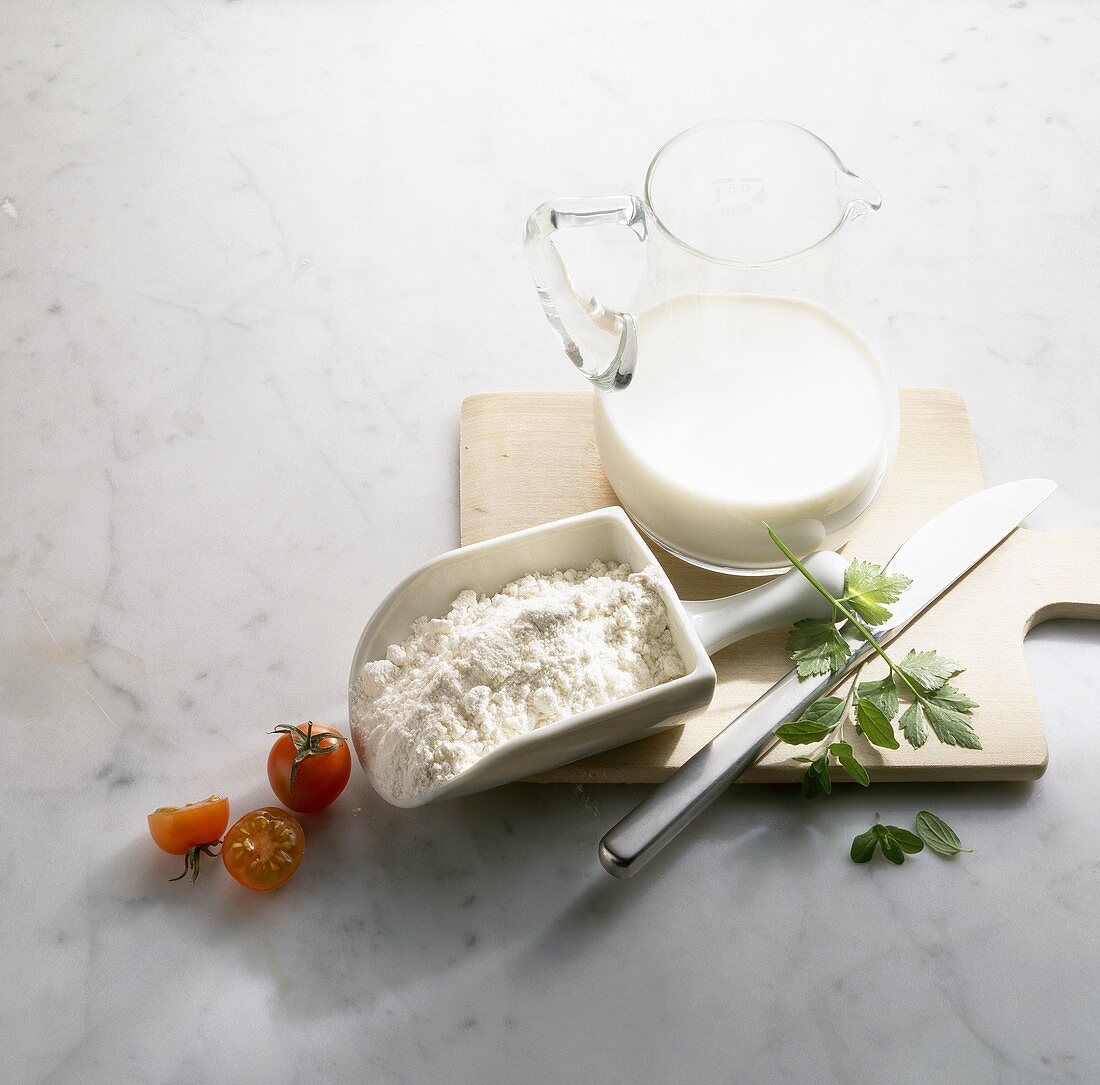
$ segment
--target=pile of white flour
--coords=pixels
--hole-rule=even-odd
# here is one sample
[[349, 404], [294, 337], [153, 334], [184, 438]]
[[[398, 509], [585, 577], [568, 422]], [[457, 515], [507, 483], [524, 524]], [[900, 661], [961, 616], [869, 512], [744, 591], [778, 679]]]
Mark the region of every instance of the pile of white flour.
[[459, 595], [444, 618], [419, 617], [404, 643], [388, 647], [386, 659], [366, 664], [354, 688], [351, 725], [356, 744], [386, 798], [402, 799], [417, 796], [463, 771], [491, 749], [516, 736], [556, 720], [618, 699], [684, 675], [683, 664], [668, 628], [666, 611], [656, 588], [656, 569], [633, 573], [629, 566], [595, 562], [587, 569], [526, 575], [489, 598], [468, 590]]

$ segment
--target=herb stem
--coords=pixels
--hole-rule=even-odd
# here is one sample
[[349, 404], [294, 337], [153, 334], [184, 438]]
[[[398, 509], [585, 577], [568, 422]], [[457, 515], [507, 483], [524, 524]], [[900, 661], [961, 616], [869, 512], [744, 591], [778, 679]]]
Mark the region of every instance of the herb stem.
[[771, 539], [803, 577], [853, 625], [864, 639], [887, 665], [892, 674], [901, 678], [917, 699], [923, 701], [921, 693], [903, 672], [894, 663], [878, 643], [871, 631], [839, 600], [820, 582], [792, 552], [768, 524], [763, 523]]

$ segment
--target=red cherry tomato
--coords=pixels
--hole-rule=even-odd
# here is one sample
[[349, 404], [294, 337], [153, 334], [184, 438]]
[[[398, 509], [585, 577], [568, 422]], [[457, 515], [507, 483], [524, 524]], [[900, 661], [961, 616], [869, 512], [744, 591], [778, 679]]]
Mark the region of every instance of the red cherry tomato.
[[247, 813], [231, 827], [225, 837], [221, 855], [225, 868], [234, 879], [247, 888], [260, 892], [272, 891], [283, 885], [296, 871], [304, 854], [305, 840], [303, 828], [291, 814], [277, 807], [265, 807]]
[[315, 813], [329, 806], [343, 791], [351, 775], [351, 755], [346, 739], [335, 729], [314, 723], [295, 725], [281, 725], [275, 729], [280, 735], [271, 749], [268, 760], [268, 777], [274, 793], [285, 806], [299, 813]]

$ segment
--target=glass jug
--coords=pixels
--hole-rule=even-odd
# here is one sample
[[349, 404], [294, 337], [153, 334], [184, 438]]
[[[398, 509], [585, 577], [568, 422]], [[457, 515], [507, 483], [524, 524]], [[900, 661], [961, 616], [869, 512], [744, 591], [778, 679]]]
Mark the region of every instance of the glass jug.
[[[827, 143], [801, 127], [772, 119], [728, 118], [700, 124], [674, 137], [657, 152], [646, 174], [643, 196], [552, 200], [536, 209], [526, 223], [525, 248], [544, 310], [572, 362], [596, 387], [594, 418], [598, 449], [606, 475], [628, 514], [668, 551], [705, 568], [751, 575], [775, 572], [788, 565], [766, 532], [767, 523], [798, 556], [841, 545], [877, 493], [895, 454], [898, 436], [897, 390], [875, 350], [856, 328], [860, 322], [846, 285], [844, 244], [847, 224], [880, 206], [878, 189], [847, 169]], [[611, 224], [628, 227], [646, 250], [646, 275], [627, 312], [606, 307], [574, 283], [552, 239], [565, 228]]]

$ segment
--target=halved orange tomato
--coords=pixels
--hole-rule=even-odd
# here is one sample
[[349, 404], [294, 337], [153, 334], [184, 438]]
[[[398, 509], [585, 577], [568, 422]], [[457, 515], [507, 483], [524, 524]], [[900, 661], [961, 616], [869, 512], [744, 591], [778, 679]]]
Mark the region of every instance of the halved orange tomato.
[[296, 871], [304, 853], [305, 839], [301, 824], [288, 812], [278, 807], [266, 807], [249, 812], [237, 821], [226, 834], [221, 854], [224, 866], [231, 876], [245, 887], [260, 892], [267, 892], [282, 886]]
[[178, 880], [190, 873], [192, 884], [198, 876], [200, 855], [217, 855], [212, 849], [220, 843], [229, 819], [229, 802], [227, 798], [212, 795], [206, 799], [179, 807], [161, 807], [148, 815], [149, 830], [156, 845], [169, 854], [186, 856], [184, 872], [172, 880]]

